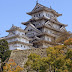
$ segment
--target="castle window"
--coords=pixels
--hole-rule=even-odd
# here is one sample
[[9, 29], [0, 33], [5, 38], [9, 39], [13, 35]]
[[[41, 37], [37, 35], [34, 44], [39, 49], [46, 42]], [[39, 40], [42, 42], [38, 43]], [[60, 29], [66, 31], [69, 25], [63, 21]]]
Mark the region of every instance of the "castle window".
[[44, 32], [47, 33], [47, 31]]
[[49, 17], [50, 17], [49, 13], [48, 16]]
[[35, 15], [34, 16], [35, 18]]
[[46, 15], [47, 17], [47, 12]]
[[62, 26], [61, 24], [60, 29]]
[[33, 24], [34, 26], [36, 25], [34, 24]]
[[26, 36], [26, 33], [25, 34]]
[[25, 49], [25, 46], [24, 47]]
[[40, 17], [40, 14], [39, 15]]
[[35, 16], [38, 17], [38, 14]]
[[54, 23], [54, 22], [53, 21], [53, 23]]
[[52, 31], [49, 32], [52, 33]]
[[21, 46], [22, 48], [22, 45]]
[[29, 29], [28, 31], [30, 31]]
[[49, 38], [46, 39], [49, 41]]

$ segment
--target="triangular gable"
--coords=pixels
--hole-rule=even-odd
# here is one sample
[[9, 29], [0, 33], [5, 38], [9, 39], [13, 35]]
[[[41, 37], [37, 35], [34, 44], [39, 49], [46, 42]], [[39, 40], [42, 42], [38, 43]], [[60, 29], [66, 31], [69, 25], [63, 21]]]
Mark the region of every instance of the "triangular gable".
[[48, 21], [44, 24], [46, 25], [50, 24], [48, 25], [52, 24]]
[[44, 24], [50, 27], [52, 27], [52, 24], [48, 21]]
[[9, 30], [12, 30], [16, 28], [16, 26], [12, 26]]
[[26, 13], [30, 15], [38, 11], [43, 10], [49, 11], [56, 15], [57, 17], [62, 15], [63, 14], [58, 14], [58, 12], [57, 12], [50, 7], [51, 8], [49, 8], [38, 3], [37, 3], [33, 10], [31, 10], [33, 11]]
[[39, 40], [40, 38], [36, 36], [32, 39], [36, 39]]
[[41, 32], [37, 29], [36, 28], [33, 24], [29, 24], [25, 29], [25, 31], [27, 31], [31, 29], [36, 32], [39, 33]]
[[33, 10], [31, 11], [35, 11], [40, 8], [44, 7], [44, 6], [38, 3], [37, 3]]

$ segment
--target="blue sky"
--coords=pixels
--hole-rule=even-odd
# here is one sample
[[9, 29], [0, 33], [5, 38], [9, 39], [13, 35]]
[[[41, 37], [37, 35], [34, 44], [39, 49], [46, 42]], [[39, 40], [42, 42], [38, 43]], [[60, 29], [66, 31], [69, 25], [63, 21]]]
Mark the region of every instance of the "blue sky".
[[[31, 18], [30, 16], [26, 14], [26, 12], [30, 12], [34, 7], [36, 4], [36, 0], [0, 0], [0, 37], [6, 36], [8, 33], [4, 31], [9, 30], [13, 23], [15, 26], [18, 26], [22, 28], [23, 29], [26, 27], [20, 23], [23, 22], [25, 22]], [[58, 18], [59, 21], [64, 24], [68, 24], [68, 27], [65, 28], [69, 31], [72, 31], [72, 0], [39, 0], [39, 3], [45, 6], [50, 7], [50, 6], [59, 13], [64, 14], [62, 16]]]

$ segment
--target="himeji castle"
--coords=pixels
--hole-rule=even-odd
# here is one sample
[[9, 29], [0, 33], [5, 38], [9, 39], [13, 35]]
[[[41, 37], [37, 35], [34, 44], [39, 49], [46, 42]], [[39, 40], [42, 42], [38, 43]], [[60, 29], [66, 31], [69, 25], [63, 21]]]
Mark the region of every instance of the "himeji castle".
[[42, 5], [37, 2], [36, 5], [32, 11], [27, 13], [27, 14], [31, 16], [31, 19], [26, 22], [22, 22], [23, 25], [26, 25], [26, 28], [24, 30], [20, 28], [13, 25], [12, 26], [9, 31], [8, 29], [7, 32], [9, 32], [8, 36], [1, 38], [2, 39], [6, 39], [8, 41], [10, 50], [14, 50], [17, 49], [22, 50], [34, 48], [47, 48], [55, 44], [54, 43], [54, 42], [56, 38], [57, 38], [59, 34], [61, 34], [65, 31], [67, 30], [65, 28], [67, 25], [60, 23], [57, 19], [57, 17], [62, 16], [62, 14], [60, 14], [51, 8], [51, 7], [49, 8]]
[[38, 3], [36, 3], [36, 5], [32, 11], [27, 13], [27, 14], [32, 16], [32, 17], [29, 21], [25, 22], [22, 22], [23, 25], [26, 25], [25, 32], [26, 30], [26, 36], [30, 38], [32, 38], [32, 40], [30, 40], [30, 44], [31, 42], [35, 48], [46, 48], [53, 45], [55, 40], [58, 36], [58, 35], [63, 33], [66, 29], [65, 28], [67, 25], [60, 23], [57, 19], [57, 17], [61, 16], [63, 14], [60, 14], [54, 10], [50, 7], [50, 8], [44, 6]]

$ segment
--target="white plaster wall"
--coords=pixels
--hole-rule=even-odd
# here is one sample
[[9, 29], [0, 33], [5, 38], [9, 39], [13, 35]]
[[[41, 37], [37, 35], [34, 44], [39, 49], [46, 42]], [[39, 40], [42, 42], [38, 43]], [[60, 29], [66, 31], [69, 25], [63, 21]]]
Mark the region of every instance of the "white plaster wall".
[[[7, 41], [9, 44], [10, 42], [19, 41], [21, 42], [29, 43], [29, 40], [22, 38], [23, 36], [25, 36], [25, 33], [23, 32], [18, 31], [17, 29], [16, 31], [13, 31], [14, 34], [11, 33], [8, 37], [11, 37], [16, 35], [22, 36], [22, 37], [19, 38], [12, 38], [12, 39], [8, 39]], [[16, 34], [14, 35], [14, 34]]]
[[[32, 18], [41, 17], [43, 17], [43, 16], [48, 18], [52, 17], [57, 18], [57, 16], [50, 12], [44, 11], [42, 11], [34, 14], [32, 14]], [[39, 15], [40, 13], [40, 16]]]
[[11, 50], [15, 50], [17, 48], [14, 46], [17, 46], [17, 44], [12, 44], [10, 45], [9, 46], [10, 51]]
[[53, 34], [54, 32], [54, 31], [47, 28], [46, 29], [45, 27], [43, 32], [45, 32], [49, 34]]
[[[32, 14], [32, 18], [40, 17], [44, 17], [43, 16], [43, 11], [39, 12], [34, 14]], [[39, 15], [40, 13], [40, 16]], [[35, 16], [36, 17], [34, 17], [34, 16]]]
[[26, 45], [22, 44], [18, 44], [20, 43], [16, 44], [13, 44], [9, 45], [9, 49], [12, 50], [17, 50], [15, 49], [23, 50], [30, 49], [30, 47]]
[[60, 26], [56, 24], [53, 24], [53, 27], [56, 29], [60, 29]]
[[29, 40], [22, 38], [18, 38], [18, 41], [26, 43], [29, 43]]
[[15, 32], [16, 36], [17, 34], [20, 35], [25, 35], [25, 33], [23, 32], [21, 32], [17, 30]]
[[44, 49], [45, 48], [50, 47], [47, 45], [43, 44]]
[[43, 47], [46, 48], [50, 47], [52, 45], [48, 44], [43, 44]]
[[8, 43], [16, 41], [24, 42], [25, 43], [29, 43], [29, 40], [22, 38], [15, 38], [7, 40]]
[[8, 43], [16, 41], [18, 41], [18, 39], [16, 38], [11, 39], [7, 40]]
[[17, 49], [23, 50], [28, 49], [30, 49], [30, 47], [26, 45], [22, 44], [19, 44], [18, 42], [17, 47], [18, 45]]
[[[32, 14], [32, 18], [42, 17], [45, 16], [47, 18], [51, 18], [49, 17], [56, 18], [57, 20], [57, 16], [51, 12], [43, 11], [39, 12], [34, 14]], [[40, 13], [40, 17], [39, 15]]]
[[42, 36], [41, 39], [44, 40], [45, 40], [45, 36]]
[[45, 36], [45, 39], [46, 41], [50, 41], [51, 43], [51, 37]]
[[23, 32], [21, 32], [17, 30], [15, 31], [9, 32], [8, 38], [9, 37], [11, 37], [17, 35], [24, 36], [26, 34]]
[[43, 11], [43, 15], [48, 18], [53, 17], [54, 17], [54, 14], [50, 12]]

